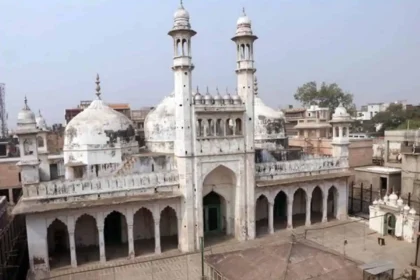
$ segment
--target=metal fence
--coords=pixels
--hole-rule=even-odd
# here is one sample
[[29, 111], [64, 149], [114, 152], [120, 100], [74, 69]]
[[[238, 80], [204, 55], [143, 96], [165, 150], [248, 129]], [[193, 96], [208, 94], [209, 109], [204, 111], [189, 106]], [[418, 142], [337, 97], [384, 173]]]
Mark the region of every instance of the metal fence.
[[8, 220], [5, 226], [0, 230], [0, 280], [16, 280], [25, 278], [28, 267], [27, 242], [26, 235], [25, 220], [23, 216], [11, 216]]

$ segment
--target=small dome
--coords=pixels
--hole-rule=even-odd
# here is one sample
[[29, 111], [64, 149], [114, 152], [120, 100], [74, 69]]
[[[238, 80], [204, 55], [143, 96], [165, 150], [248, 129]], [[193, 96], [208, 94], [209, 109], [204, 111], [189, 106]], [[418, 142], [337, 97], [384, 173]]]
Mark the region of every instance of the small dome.
[[27, 103], [27, 99], [25, 96], [24, 102], [24, 106], [20, 112], [18, 113], [17, 122], [18, 125], [29, 125], [36, 124], [36, 121], [35, 114], [32, 112]]
[[414, 215], [416, 214], [416, 210], [413, 208], [412, 207], [409, 211], [409, 214]]
[[221, 101], [222, 99], [222, 97], [218, 91], [217, 93], [214, 97], [214, 100], [217, 101]]
[[227, 104], [231, 104], [232, 100], [232, 99], [229, 93], [226, 93], [223, 97], [224, 103]]
[[403, 206], [404, 202], [402, 198], [400, 197], [397, 201], [397, 205], [399, 206]]
[[174, 14], [174, 18], [175, 20], [180, 19], [182, 19], [189, 20], [190, 17], [188, 11], [184, 9], [185, 8], [181, 5], [176, 11]]
[[410, 210], [410, 207], [406, 204], [403, 209], [406, 213], [407, 212]]
[[47, 126], [46, 121], [42, 115], [40, 110], [39, 109], [38, 116], [36, 118], [36, 124], [37, 128], [44, 131], [48, 129]]
[[242, 16], [238, 18], [237, 23], [237, 25], [251, 25], [251, 21], [248, 16], [244, 15], [242, 15]]
[[213, 99], [213, 97], [207, 92], [204, 97], [205, 100], [208, 101], [212, 101]]
[[389, 197], [390, 200], [394, 200], [397, 201], [398, 199], [398, 197], [395, 193], [394, 191]]
[[195, 102], [196, 101], [200, 101], [200, 103], [203, 99], [202, 95], [198, 92], [197, 92], [194, 97]]
[[375, 205], [379, 204], [377, 203], [379, 202], [375, 199], [372, 204]]
[[232, 98], [232, 100], [237, 101], [241, 101], [241, 99], [239, 95], [233, 95]]

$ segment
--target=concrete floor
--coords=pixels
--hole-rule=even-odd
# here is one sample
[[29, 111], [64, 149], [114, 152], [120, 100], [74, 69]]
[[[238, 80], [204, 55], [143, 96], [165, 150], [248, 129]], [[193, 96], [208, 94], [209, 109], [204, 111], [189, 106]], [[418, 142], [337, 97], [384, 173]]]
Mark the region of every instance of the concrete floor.
[[[305, 238], [327, 247], [358, 261], [367, 262], [378, 260], [392, 260], [396, 267], [396, 277], [406, 268], [410, 268], [410, 264], [413, 260], [415, 251], [415, 244], [399, 241], [389, 236], [385, 236], [386, 246], [378, 246], [377, 241], [378, 235], [369, 231], [365, 223], [358, 221], [330, 221], [332, 222], [315, 224], [310, 227], [299, 227], [292, 230], [280, 230], [271, 235], [264, 235], [257, 239], [245, 242], [240, 242], [228, 237], [212, 240], [205, 240], [215, 245], [208, 244], [205, 254], [210, 254], [244, 249], [259, 246], [267, 246], [289, 242], [292, 234], [298, 238]], [[107, 264], [92, 263], [73, 269], [62, 268], [53, 270], [51, 273], [55, 280], [71, 280], [80, 279], [93, 280], [102, 279], [109, 280], [121, 279], [130, 280], [134, 279], [153, 280], [194, 280], [199, 279], [201, 271], [201, 253], [181, 254], [175, 248], [159, 255], [149, 255], [138, 257], [133, 260], [121, 259], [105, 263]]]

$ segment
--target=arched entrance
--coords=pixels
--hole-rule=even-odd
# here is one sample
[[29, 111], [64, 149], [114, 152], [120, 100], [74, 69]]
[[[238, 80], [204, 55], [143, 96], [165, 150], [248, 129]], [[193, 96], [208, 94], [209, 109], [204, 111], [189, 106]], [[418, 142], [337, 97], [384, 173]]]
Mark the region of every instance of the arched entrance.
[[95, 218], [87, 214], [84, 214], [77, 219], [75, 226], [75, 236], [76, 250], [77, 264], [79, 265], [91, 262], [99, 261], [100, 257], [99, 248], [99, 239], [98, 230]]
[[222, 209], [222, 198], [216, 193], [212, 191], [203, 198], [203, 212], [204, 232], [205, 234], [218, 233], [222, 233], [223, 229], [223, 223], [222, 218], [223, 220]]
[[305, 224], [306, 216], [306, 202], [307, 198], [306, 193], [303, 189], [299, 188], [299, 189], [295, 191], [294, 195], [293, 204], [293, 226], [294, 228]]
[[282, 191], [280, 191], [276, 196], [274, 202], [274, 211], [273, 215], [274, 219], [274, 226], [275, 230], [278, 230], [287, 228], [287, 195]]
[[392, 213], [387, 213], [385, 216], [385, 221], [384, 225], [385, 227], [384, 234], [387, 235], [395, 236], [395, 231], [396, 219], [395, 215], [391, 214]]
[[338, 192], [335, 186], [333, 186], [328, 190], [327, 207], [327, 212], [328, 220], [337, 218], [338, 198]]
[[268, 221], [269, 215], [268, 210], [269, 212], [269, 207], [268, 200], [265, 195], [260, 195], [257, 200], [256, 202], [256, 206], [255, 211], [256, 211], [255, 215], [256, 225], [256, 235], [259, 236], [268, 233]]
[[212, 170], [205, 178], [203, 182], [203, 232], [206, 239], [207, 246], [213, 242], [217, 242], [219, 238], [216, 238], [212, 241], [208, 240], [210, 236], [230, 235], [234, 232], [234, 202], [236, 187], [236, 177], [234, 172], [230, 169], [223, 165], [220, 165]]
[[51, 269], [66, 266], [71, 264], [70, 252], [69, 247], [69, 236], [67, 227], [61, 220], [55, 219], [48, 228], [47, 233], [47, 237], [49, 257], [49, 265]]
[[323, 203], [323, 195], [322, 191], [319, 186], [316, 186], [313, 191], [312, 193], [311, 204], [311, 224], [318, 223], [322, 221]]
[[104, 231], [105, 251], [106, 259], [109, 260], [126, 257], [128, 256], [128, 237], [127, 226], [125, 217], [119, 212], [113, 211], [105, 218], [104, 225]]
[[178, 222], [177, 215], [174, 209], [168, 206], [161, 211], [160, 224], [160, 229], [161, 251], [165, 251], [178, 248]]
[[152, 212], [146, 208], [141, 208], [134, 214], [133, 221], [133, 235], [135, 250], [135, 255], [137, 256], [141, 255], [155, 252], [155, 234], [154, 229], [155, 226]]

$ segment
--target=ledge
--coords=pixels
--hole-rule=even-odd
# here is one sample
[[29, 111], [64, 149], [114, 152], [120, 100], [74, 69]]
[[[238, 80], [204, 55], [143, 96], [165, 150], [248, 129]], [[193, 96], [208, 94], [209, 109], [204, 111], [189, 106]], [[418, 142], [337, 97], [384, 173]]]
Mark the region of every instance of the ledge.
[[259, 187], [268, 187], [272, 186], [285, 185], [295, 183], [301, 183], [311, 181], [323, 180], [340, 178], [349, 177], [353, 175], [353, 173], [349, 171], [344, 171], [342, 172], [338, 172], [325, 174], [313, 175], [304, 176], [292, 178], [273, 180], [261, 180], [256, 182], [256, 186]]
[[37, 203], [35, 202], [24, 201], [21, 199], [12, 211], [12, 215], [26, 214], [30, 214], [54, 211], [65, 209], [80, 209], [92, 207], [105, 206], [116, 205], [134, 202], [150, 201], [162, 199], [167, 199], [179, 197], [183, 195], [178, 192], [173, 192], [171, 193], [161, 193], [149, 194], [134, 196], [118, 197], [104, 198], [97, 200], [85, 200], [68, 202], [52, 203], [48, 203], [49, 199], [40, 200], [39, 199]]

